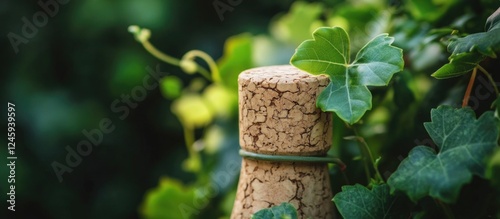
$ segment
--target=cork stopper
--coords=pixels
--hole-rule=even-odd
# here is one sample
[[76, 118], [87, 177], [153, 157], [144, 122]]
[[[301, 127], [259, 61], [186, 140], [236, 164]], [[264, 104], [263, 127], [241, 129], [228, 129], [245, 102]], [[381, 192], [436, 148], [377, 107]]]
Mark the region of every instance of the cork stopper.
[[[321, 91], [329, 84], [328, 76], [313, 76], [290, 65], [255, 68], [242, 72], [239, 76], [239, 116], [240, 142], [241, 148], [247, 151], [263, 154], [302, 156], [324, 156], [331, 146], [332, 133], [331, 114], [323, 112], [316, 107], [316, 100]], [[287, 202], [291, 203], [298, 210], [299, 218], [333, 218], [333, 205], [327, 164], [321, 163], [283, 162], [267, 161], [243, 158], [236, 198], [231, 219], [249, 218], [257, 211]]]
[[251, 69], [243, 72], [239, 75], [239, 114], [240, 142], [241, 148], [248, 151], [269, 154], [292, 155], [323, 155], [329, 150], [331, 143], [331, 115], [320, 111], [316, 106], [316, 99], [320, 92], [329, 84], [328, 76], [314, 76], [286, 64], [285, 66], [274, 66]]

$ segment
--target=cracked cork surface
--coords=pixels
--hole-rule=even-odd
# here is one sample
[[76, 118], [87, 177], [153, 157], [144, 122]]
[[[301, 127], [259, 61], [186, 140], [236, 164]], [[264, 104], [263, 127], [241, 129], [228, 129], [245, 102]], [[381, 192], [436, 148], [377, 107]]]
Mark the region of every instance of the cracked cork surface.
[[[329, 80], [327, 76], [313, 76], [289, 65], [249, 69], [241, 73], [238, 80], [239, 84], [239, 114], [240, 144], [242, 149], [257, 153], [279, 155], [316, 156], [325, 155], [331, 145], [332, 123], [331, 114], [322, 112], [316, 108], [316, 100], [318, 95], [328, 84]], [[299, 218], [333, 218], [333, 204], [328, 172], [326, 163], [275, 162], [254, 160], [243, 158], [235, 203], [231, 219], [250, 218], [252, 214], [259, 210], [281, 204], [283, 202], [289, 202], [298, 210]]]

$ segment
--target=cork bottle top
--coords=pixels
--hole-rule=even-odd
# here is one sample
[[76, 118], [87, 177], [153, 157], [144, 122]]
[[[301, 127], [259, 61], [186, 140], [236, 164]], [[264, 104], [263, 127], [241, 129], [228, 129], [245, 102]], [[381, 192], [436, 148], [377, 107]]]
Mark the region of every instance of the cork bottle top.
[[314, 76], [289, 65], [283, 65], [250, 69], [243, 72], [239, 75], [239, 96], [240, 144], [242, 148], [248, 151], [266, 154], [295, 155], [309, 156], [314, 155], [322, 155], [327, 152], [331, 144], [331, 114], [322, 112], [316, 106], [317, 95], [329, 84], [329, 78], [323, 75], [319, 76]]

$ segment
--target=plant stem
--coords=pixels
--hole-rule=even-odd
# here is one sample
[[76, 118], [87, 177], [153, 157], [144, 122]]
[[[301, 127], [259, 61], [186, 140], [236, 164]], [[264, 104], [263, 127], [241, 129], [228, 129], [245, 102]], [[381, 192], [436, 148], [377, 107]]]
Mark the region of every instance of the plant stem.
[[192, 50], [188, 52], [183, 56], [183, 59], [193, 59], [196, 57], [198, 57], [204, 60], [208, 65], [210, 69], [211, 74], [211, 78], [207, 70], [198, 65], [198, 68], [199, 72], [206, 77], [207, 77], [212, 80], [216, 83], [220, 82], [220, 74], [217, 66], [215, 62], [212, 58], [211, 56], [204, 52], [199, 50]]
[[[218, 69], [215, 63], [211, 57], [207, 54], [201, 51], [197, 50], [192, 50], [184, 55], [183, 59], [187, 58], [191, 59], [195, 57], [199, 57], [207, 62], [212, 72], [212, 78], [210, 75], [209, 71], [197, 64], [196, 63], [197, 70], [202, 76], [209, 80], [218, 81], [220, 78]], [[147, 40], [142, 42], [143, 47], [151, 54], [155, 57], [169, 64], [176, 66], [180, 66], [181, 60], [168, 55], [162, 52], [155, 47]]]
[[472, 74], [468, 84], [466, 92], [465, 92], [462, 104], [462, 107], [466, 107], [468, 104], [470, 96], [474, 82], [476, 77], [477, 71], [477, 67], [475, 67], [472, 72]]
[[497, 97], [498, 95], [499, 97], [499, 91], [497, 85], [496, 87], [496, 83], [493, 79], [490, 73], [483, 68], [482, 66], [478, 65], [475, 67], [477, 68], [483, 73], [484, 73], [486, 77], [487, 77], [494, 89]]
[[[196, 160], [196, 162], [200, 162], [200, 156], [198, 152], [194, 149], [195, 138], [194, 134], [194, 130], [192, 127], [185, 125], [185, 123], [181, 121], [181, 124], [183, 128], [185, 143], [186, 148], [188, 152], [189, 157], [188, 159]], [[198, 174], [200, 174], [200, 172], [199, 167], [193, 167], [188, 168], [188, 171], [194, 172]]]
[[194, 148], [193, 150], [194, 138], [194, 132], [192, 128], [189, 128], [185, 125], [181, 125], [183, 126], [184, 136], [186, 147], [189, 153], [189, 157], [190, 156], [195, 153]]
[[455, 219], [455, 215], [454, 217], [453, 213], [448, 205], [437, 199], [434, 200], [439, 204], [446, 216], [446, 218], [451, 219]]
[[345, 184], [343, 185], [350, 185], [350, 182], [348, 178], [346, 173], [344, 172], [346, 171], [341, 170], [341, 174], [344, 180]]
[[151, 54], [157, 58], [163, 61], [172, 65], [179, 66], [180, 64], [180, 60], [170, 56], [162, 52], [157, 49], [148, 41], [143, 41], [142, 44], [145, 49]]
[[[356, 137], [356, 138], [360, 144], [360, 150], [361, 150], [363, 154], [363, 158], [365, 165], [365, 171], [367, 175], [368, 183], [370, 182], [371, 177], [371, 173], [369, 169], [369, 164], [370, 162], [372, 166], [375, 171], [376, 176], [375, 176], [377, 181], [380, 182], [384, 182], [384, 180], [381, 175], [376, 164], [371, 151], [369, 147], [364, 138], [360, 136], [358, 132], [356, 127], [352, 126], [353, 131]], [[369, 161], [366, 160], [370, 159], [369, 160]]]
[[369, 164], [367, 160], [366, 151], [363, 147], [362, 144], [358, 144], [360, 150], [362, 154], [362, 158], [364, 167], [365, 173], [367, 180], [367, 184], [369, 184], [371, 179], [371, 172], [369, 166]]

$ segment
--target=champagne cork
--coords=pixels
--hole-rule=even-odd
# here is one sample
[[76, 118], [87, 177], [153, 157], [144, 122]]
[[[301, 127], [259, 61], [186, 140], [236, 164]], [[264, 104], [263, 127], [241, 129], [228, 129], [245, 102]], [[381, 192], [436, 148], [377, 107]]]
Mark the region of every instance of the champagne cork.
[[[290, 65], [255, 68], [242, 72], [239, 76], [239, 118], [240, 144], [242, 150], [259, 154], [268, 155], [305, 156], [311, 157], [325, 156], [331, 145], [332, 133], [332, 119], [330, 113], [324, 113], [316, 107], [316, 100], [321, 91], [329, 84], [328, 76], [313, 76]], [[297, 209], [299, 218], [334, 218], [334, 210], [328, 172], [326, 163], [287, 161], [272, 161], [251, 157], [243, 157], [237, 193], [231, 219], [249, 219], [251, 215], [264, 208], [268, 208], [286, 202], [290, 203]]]

